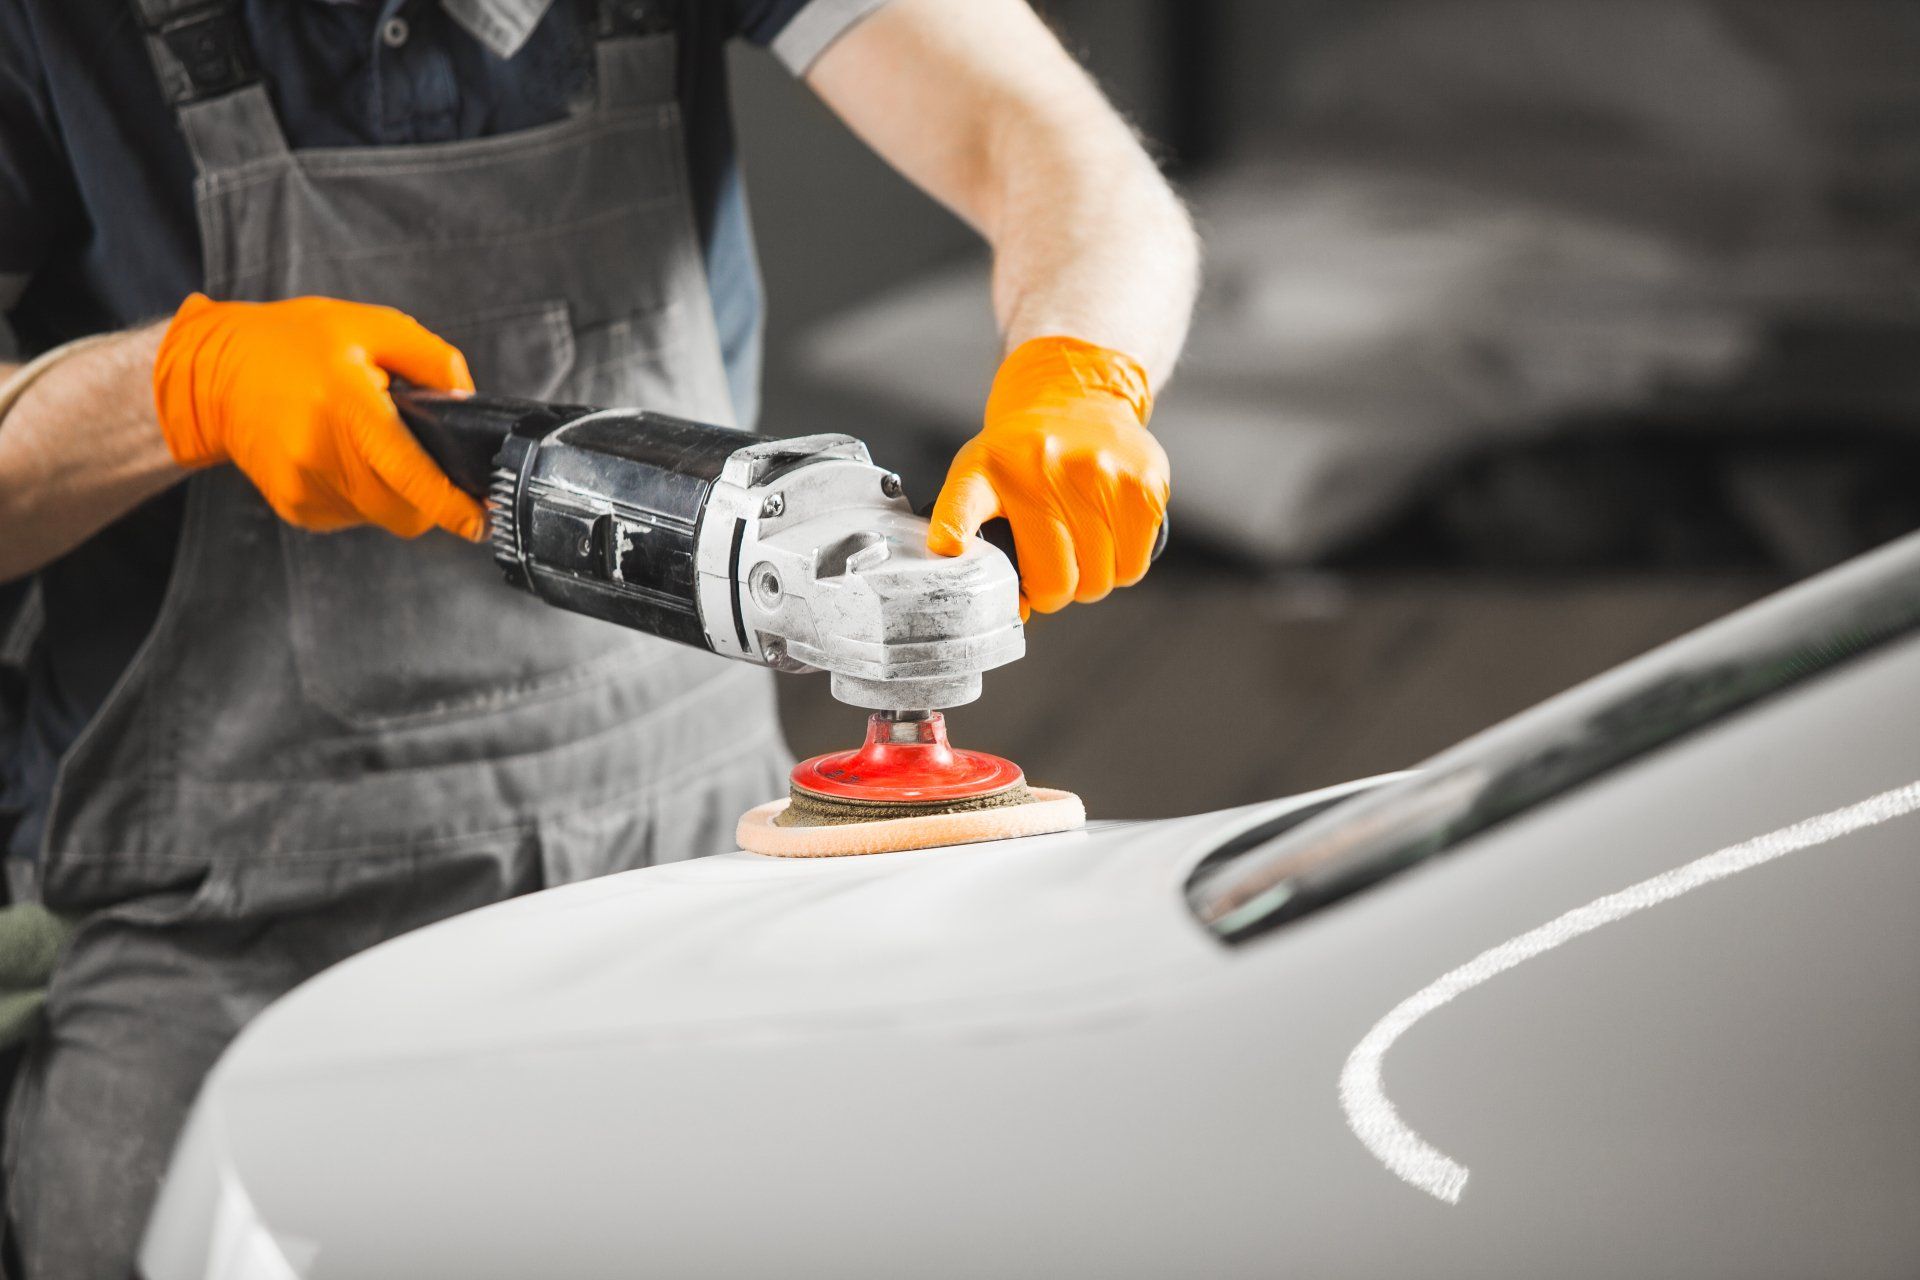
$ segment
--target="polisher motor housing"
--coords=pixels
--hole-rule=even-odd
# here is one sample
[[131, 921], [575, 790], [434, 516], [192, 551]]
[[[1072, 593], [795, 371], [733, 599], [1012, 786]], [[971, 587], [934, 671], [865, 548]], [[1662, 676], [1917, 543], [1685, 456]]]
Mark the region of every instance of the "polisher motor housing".
[[836, 698], [869, 709], [916, 711], [959, 705], [979, 696], [982, 673], [1024, 653], [1016, 570], [1001, 551], [977, 539], [961, 557], [937, 557], [926, 549], [926, 520], [914, 515], [896, 476], [874, 465], [863, 442], [838, 434], [780, 440], [640, 410], [610, 410], [403, 389], [395, 398], [408, 425], [458, 486], [487, 500], [492, 548], [508, 582], [557, 606], [728, 656], [789, 671], [827, 670]]

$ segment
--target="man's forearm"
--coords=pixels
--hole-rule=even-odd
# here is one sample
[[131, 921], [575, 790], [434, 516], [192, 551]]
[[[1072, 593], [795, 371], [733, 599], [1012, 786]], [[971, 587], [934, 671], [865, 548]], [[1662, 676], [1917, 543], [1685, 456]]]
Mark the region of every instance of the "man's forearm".
[[1124, 122], [1023, 0], [894, 0], [827, 50], [809, 73], [809, 83], [838, 114], [894, 166], [982, 232], [994, 250], [994, 307], [1008, 348], [1051, 333], [1123, 351], [1141, 362], [1156, 386], [1168, 377], [1184, 339], [1197, 286], [1199, 246], [1186, 212]]
[[59, 361], [39, 376], [0, 421], [0, 582], [20, 577], [48, 563], [186, 474], [173, 462], [157, 421], [152, 392], [153, 361], [166, 325], [158, 324], [119, 335]]
[[995, 310], [1007, 349], [1042, 335], [1067, 335], [1127, 353], [1141, 362], [1156, 388], [1169, 377], [1184, 343], [1197, 287], [1198, 243], [1185, 209], [1117, 117], [1109, 117], [1093, 137], [1048, 126], [1006, 129], [995, 144], [1000, 188], [986, 230], [994, 251], [993, 294]]

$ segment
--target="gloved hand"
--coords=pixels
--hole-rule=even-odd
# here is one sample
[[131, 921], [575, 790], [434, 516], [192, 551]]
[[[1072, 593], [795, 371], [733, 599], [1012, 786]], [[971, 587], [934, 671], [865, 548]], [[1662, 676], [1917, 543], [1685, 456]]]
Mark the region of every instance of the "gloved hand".
[[957, 555], [984, 521], [1003, 515], [1012, 527], [1022, 579], [1021, 614], [1056, 612], [1071, 601], [1092, 602], [1145, 576], [1168, 501], [1170, 469], [1164, 450], [1146, 429], [1153, 399], [1143, 368], [1129, 356], [1071, 338], [1043, 337], [1026, 342], [1009, 354], [997, 374], [986, 408], [984, 429], [958, 451], [932, 514], [928, 545], [936, 554]]
[[162, 431], [175, 462], [190, 469], [230, 461], [241, 468], [283, 520], [312, 530], [331, 530], [369, 522], [409, 539], [436, 525], [471, 541], [484, 536], [485, 518], [480, 505], [454, 487], [404, 427], [387, 392], [390, 371], [426, 388], [472, 391], [473, 385], [464, 358], [457, 350], [396, 309], [312, 297], [269, 303], [215, 302], [196, 292], [181, 305], [162, 340], [155, 365], [154, 389]]

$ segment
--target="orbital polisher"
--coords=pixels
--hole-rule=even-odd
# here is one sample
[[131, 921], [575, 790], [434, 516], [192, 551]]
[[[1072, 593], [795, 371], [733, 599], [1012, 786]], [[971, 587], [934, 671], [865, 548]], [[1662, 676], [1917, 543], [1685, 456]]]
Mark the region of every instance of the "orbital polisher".
[[486, 502], [492, 551], [509, 584], [566, 609], [784, 672], [828, 672], [836, 699], [871, 712], [863, 746], [802, 761], [791, 773], [791, 795], [748, 811], [736, 830], [741, 847], [772, 856], [806, 857], [883, 852], [1067, 830], [1086, 820], [1079, 797], [1030, 785], [1007, 759], [950, 746], [942, 711], [977, 699], [984, 674], [1024, 653], [1016, 568], [1000, 549], [976, 537], [958, 557], [937, 556], [926, 548], [927, 521], [913, 513], [898, 476], [875, 465], [862, 441], [839, 433], [777, 439], [635, 409], [599, 409], [395, 386], [394, 400], [410, 430], [457, 486]]

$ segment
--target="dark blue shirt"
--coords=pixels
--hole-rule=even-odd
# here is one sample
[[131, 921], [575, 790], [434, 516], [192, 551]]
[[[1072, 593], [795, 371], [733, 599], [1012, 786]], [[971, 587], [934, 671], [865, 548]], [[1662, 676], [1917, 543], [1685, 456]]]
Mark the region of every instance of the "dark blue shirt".
[[[27, 355], [75, 337], [163, 318], [202, 281], [190, 155], [158, 85], [131, 0], [0, 0], [0, 304]], [[557, 0], [510, 59], [498, 57], [431, 0], [242, 0], [247, 24], [284, 130], [295, 148], [435, 143], [517, 131], [563, 118], [591, 78], [592, 0]], [[10, 841], [14, 853], [35, 852], [58, 760], [104, 700], [156, 617], [177, 539], [183, 503], [178, 489], [143, 506], [40, 573], [47, 627], [29, 665], [25, 716], [0, 743], [0, 807], [25, 814]], [[878, 0], [688, 0], [683, 7], [680, 85], [693, 196], [734, 401], [744, 423], [756, 410], [762, 294], [736, 164], [726, 88], [725, 44], [735, 36], [768, 45], [797, 67]]]

